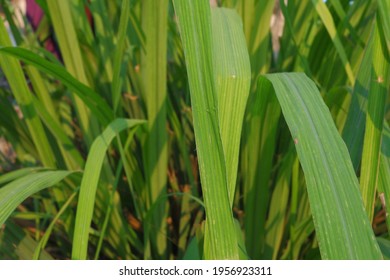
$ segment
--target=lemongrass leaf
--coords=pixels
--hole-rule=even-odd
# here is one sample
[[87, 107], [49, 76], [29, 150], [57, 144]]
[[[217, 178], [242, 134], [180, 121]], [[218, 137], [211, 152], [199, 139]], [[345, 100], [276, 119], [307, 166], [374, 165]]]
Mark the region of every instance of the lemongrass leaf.
[[387, 55], [390, 56], [390, 0], [378, 0], [378, 5], [379, 21], [384, 31], [384, 37], [385, 43], [387, 47]]
[[240, 143], [243, 120], [247, 101], [249, 94], [251, 75], [249, 57], [243, 32], [241, 20], [238, 15], [232, 10], [221, 8], [212, 8], [212, 15], [213, 39], [214, 44], [213, 53], [215, 64], [214, 72], [218, 103], [218, 112], [220, 132], [225, 158], [229, 199], [232, 207], [236, 186], [238, 164]]
[[[14, 58], [6, 56], [0, 52], [0, 66], [8, 81], [14, 97], [20, 107], [22, 113], [25, 117], [25, 121], [32, 140], [39, 155], [40, 159], [45, 166], [52, 168], [56, 167], [56, 164], [50, 144], [41, 122], [37, 114], [37, 109], [33, 106], [31, 92], [29, 88], [20, 63]], [[0, 50], [5, 46], [11, 46], [11, 41], [7, 32], [3, 20], [0, 23]]]
[[30, 167], [28, 168], [24, 168], [13, 171], [11, 171], [0, 176], [0, 186], [19, 178], [36, 172], [45, 170], [45, 168], [39, 167]]
[[121, 95], [121, 87], [123, 83], [123, 72], [121, 71], [123, 62], [122, 61], [124, 53], [123, 54], [126, 41], [126, 36], [129, 19], [130, 11], [130, 0], [122, 1], [122, 9], [119, 26], [118, 35], [118, 42], [117, 47], [115, 51], [113, 66], [113, 74], [111, 90], [112, 92], [112, 99], [114, 110], [114, 112], [117, 112], [118, 107]]
[[87, 259], [87, 252], [89, 236], [89, 231], [92, 219], [96, 193], [103, 164], [106, 152], [111, 142], [118, 133], [125, 129], [132, 128], [144, 123], [146, 122], [141, 120], [116, 119], [108, 126], [100, 136], [95, 139], [91, 147], [87, 160], [83, 177], [81, 182], [78, 206], [77, 208], [75, 229], [72, 250], [72, 259]]
[[[143, 31], [146, 37], [145, 44], [145, 50], [141, 56], [141, 71], [143, 86], [143, 91], [148, 119], [148, 132], [144, 147], [145, 169], [148, 187], [147, 205], [151, 206], [161, 197], [163, 197], [167, 192], [168, 144], [168, 135], [166, 127], [167, 109], [166, 103], [167, 95], [167, 42], [168, 34], [167, 30], [168, 0], [162, 0], [157, 1], [149, 0], [144, 0], [142, 3], [141, 15]], [[160, 209], [154, 213], [153, 224], [158, 225], [156, 229], [158, 233], [151, 237], [151, 245], [156, 248], [158, 255], [163, 258], [167, 257], [166, 253], [167, 247], [167, 228], [165, 223], [168, 203], [165, 201], [157, 205]]]
[[25, 199], [39, 191], [57, 184], [59, 182], [74, 172], [70, 171], [43, 171], [36, 173], [30, 174], [19, 178], [4, 186], [0, 190], [0, 227], [1, 227], [17, 206], [21, 204]]
[[355, 80], [354, 75], [343, 45], [337, 32], [332, 15], [326, 5], [322, 0], [311, 0], [315, 8], [326, 28], [338, 53], [348, 77], [350, 83], [353, 84]]
[[198, 158], [204, 199], [206, 207], [206, 220], [204, 256], [208, 259], [239, 259], [235, 226], [229, 199], [225, 162], [219, 128], [217, 92], [214, 79], [213, 58], [212, 21], [210, 8], [208, 0], [193, 1], [189, 0], [174, 0], [173, 2], [177, 18], [185, 55], [193, 110], [193, 119]]
[[382, 256], [366, 213], [365, 213], [357, 179], [347, 149], [334, 124], [328, 109], [324, 103], [319, 92], [314, 83], [303, 74], [295, 73], [271, 74], [261, 78], [262, 82], [267, 83], [271, 82], [282, 108], [282, 111], [290, 130], [305, 175], [311, 208], [321, 253], [322, 259], [382, 259]]
[[365, 114], [367, 110], [367, 99], [369, 91], [371, 78], [371, 66], [373, 45], [373, 41], [371, 38], [366, 46], [353, 89], [352, 97], [345, 125], [343, 129], [342, 136], [348, 148], [355, 171], [360, 167], [364, 139], [365, 121]]
[[372, 66], [371, 75], [370, 91], [368, 96], [368, 100], [366, 118], [366, 124], [362, 160], [361, 174], [360, 178], [361, 190], [364, 204], [370, 220], [372, 223], [374, 215], [374, 206], [376, 198], [376, 193], [378, 182], [379, 167], [380, 157], [382, 132], [383, 128], [385, 112], [385, 107], [389, 86], [389, 63], [386, 58], [385, 53], [385, 47], [383, 43], [383, 30], [378, 21], [374, 29]]
[[40, 70], [58, 79], [71, 90], [75, 92], [86, 105], [90, 109], [103, 125], [106, 125], [113, 117], [113, 113], [111, 109], [103, 99], [95, 92], [90, 88], [76, 79], [62, 67], [54, 63], [48, 61], [40, 57], [29, 50], [17, 47], [0, 47], [0, 53], [7, 54], [15, 57], [26, 63], [34, 66]]
[[267, 215], [270, 191], [269, 186], [277, 139], [277, 131], [280, 115], [280, 106], [275, 95], [273, 94], [272, 85], [268, 83], [258, 83], [256, 91], [252, 92], [249, 97], [246, 112], [243, 133], [243, 144], [241, 160], [241, 171], [246, 175], [242, 178], [243, 182], [245, 221], [245, 239], [248, 252], [252, 259], [260, 259], [264, 251], [265, 223]]

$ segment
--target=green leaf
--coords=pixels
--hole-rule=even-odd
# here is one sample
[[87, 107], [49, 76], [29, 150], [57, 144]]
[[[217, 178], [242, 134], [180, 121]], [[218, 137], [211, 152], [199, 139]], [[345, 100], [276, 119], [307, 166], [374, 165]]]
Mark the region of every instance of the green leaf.
[[126, 41], [127, 29], [129, 20], [130, 10], [130, 0], [123, 0], [122, 3], [122, 8], [119, 25], [118, 36], [118, 41], [114, 56], [113, 69], [113, 75], [111, 88], [112, 96], [112, 101], [115, 114], [117, 111], [121, 95], [121, 88], [124, 81], [123, 76], [123, 72], [121, 71], [123, 67], [122, 62], [124, 54], [124, 50]]
[[[166, 104], [167, 94], [167, 67], [168, 9], [168, 0], [144, 0], [142, 3], [142, 11], [141, 15], [143, 31], [146, 37], [145, 46], [145, 51], [141, 53], [141, 71], [143, 86], [143, 94], [147, 111], [148, 125], [148, 132], [144, 147], [144, 151], [146, 180], [148, 185], [147, 200], [147, 204], [149, 207], [156, 202], [159, 197], [164, 196], [167, 192], [168, 147], [168, 135], [166, 127], [167, 117], [167, 108]], [[156, 232], [162, 233], [151, 236], [151, 243], [157, 254], [161, 258], [165, 259], [168, 257], [167, 252], [167, 227], [165, 221], [167, 217], [167, 203], [163, 202], [159, 204], [159, 211], [156, 211], [153, 218], [153, 222], [156, 226]]]
[[13, 171], [11, 171], [5, 174], [0, 176], [0, 186], [17, 179], [25, 176], [29, 174], [34, 173], [38, 171], [42, 171], [46, 169], [39, 167], [31, 167], [29, 168], [24, 168]]
[[282, 111], [291, 132], [305, 176], [312, 214], [320, 247], [322, 259], [383, 259], [369, 221], [364, 210], [362, 199], [359, 190], [359, 184], [352, 165], [347, 149], [334, 124], [328, 109], [324, 103], [319, 92], [314, 83], [303, 74], [293, 73], [271, 74], [261, 78], [260, 82], [267, 83], [271, 81], [282, 108]]
[[376, 239], [378, 243], [385, 260], [390, 260], [390, 241], [387, 239], [381, 238], [379, 237]]
[[54, 227], [58, 221], [61, 215], [68, 209], [70, 204], [76, 196], [77, 192], [74, 192], [67, 200], [62, 206], [61, 208], [52, 220], [46, 230], [36, 247], [32, 259], [36, 260], [41, 258], [42, 254], [43, 256], [45, 252], [43, 250], [49, 240], [50, 237], [52, 233]]
[[[22, 260], [30, 260], [33, 258], [34, 250], [38, 245], [37, 241], [36, 241], [27, 233], [19, 226], [12, 222], [12, 220], [8, 220], [0, 230], [0, 260], [13, 260], [17, 259]], [[39, 260], [53, 260], [53, 257], [45, 251], [42, 251]]]
[[61, 126], [61, 125], [57, 119], [52, 117], [49, 113], [44, 105], [37, 99], [33, 96], [33, 101], [34, 105], [37, 109], [39, 115], [43, 122], [47, 127], [56, 139], [57, 139], [58, 143], [62, 149], [64, 157], [66, 157], [70, 165], [67, 169], [80, 169], [84, 164], [84, 160], [81, 155], [72, 141], [68, 136]]
[[232, 10], [221, 8], [212, 8], [213, 44], [214, 42], [213, 50], [215, 83], [216, 87], [218, 104], [218, 112], [220, 132], [225, 158], [229, 199], [232, 207], [236, 186], [239, 153], [241, 134], [245, 110], [249, 94], [251, 77], [249, 57], [243, 32], [241, 20], [238, 15]]
[[[51, 147], [43, 126], [37, 114], [37, 110], [33, 105], [31, 92], [29, 88], [20, 63], [14, 58], [5, 56], [0, 52], [0, 67], [4, 73], [8, 80], [13, 94], [22, 112], [30, 134], [41, 161], [46, 167], [55, 168], [56, 164]], [[11, 42], [3, 21], [0, 21], [0, 50], [5, 46], [10, 46]]]
[[[51, 22], [54, 30], [63, 61], [67, 70], [79, 81], [85, 85], [89, 86], [89, 83], [85, 69], [81, 47], [76, 33], [76, 29], [71, 7], [71, 1], [46, 1], [47, 8], [50, 15]], [[90, 107], [81, 96], [72, 96], [75, 107], [76, 114], [83, 132], [84, 140], [88, 147], [90, 146], [93, 140], [100, 132], [95, 118], [93, 118], [90, 111], [94, 112], [94, 108]], [[114, 117], [110, 117], [108, 121], [104, 123], [101, 118], [100, 121], [105, 127]], [[107, 104], [100, 102], [100, 106]], [[100, 107], [100, 109], [107, 108], [108, 106], [104, 107]], [[95, 95], [96, 99], [101, 96]], [[97, 3], [101, 1], [93, 1]], [[93, 94], [88, 96], [93, 97]], [[102, 45], [104, 42], [100, 42]], [[110, 111], [105, 112], [109, 113]]]
[[72, 255], [72, 259], [86, 259], [89, 235], [89, 231], [92, 219], [95, 200], [99, 179], [105, 156], [105, 154], [111, 142], [118, 133], [125, 129], [132, 128], [146, 122], [141, 120], [116, 119], [108, 126], [100, 136], [95, 139], [91, 147], [87, 160], [84, 173], [81, 184], [77, 210], [74, 236], [73, 240]]
[[189, 81], [193, 114], [193, 119], [199, 166], [203, 193], [206, 209], [206, 225], [204, 254], [207, 259], [238, 259], [238, 249], [234, 221], [229, 200], [225, 161], [219, 128], [217, 92], [214, 77], [212, 26], [211, 11], [207, 0], [194, 1], [190, 0], [173, 0], [185, 55]]
[[90, 109], [103, 125], [108, 124], [113, 117], [113, 113], [111, 109], [103, 99], [95, 92], [93, 90], [76, 79], [62, 67], [57, 64], [48, 61], [42, 58], [30, 51], [26, 49], [15, 47], [5, 47], [0, 49], [0, 53], [8, 54], [15, 57], [28, 64], [35, 66], [40, 70], [58, 79], [78, 96], [85, 104]]
[[256, 91], [252, 92], [249, 97], [246, 112], [243, 133], [243, 144], [241, 160], [241, 172], [246, 175], [242, 177], [244, 198], [245, 222], [245, 237], [246, 245], [249, 255], [254, 259], [261, 259], [264, 251], [265, 226], [268, 208], [270, 192], [269, 183], [271, 176], [277, 140], [277, 130], [281, 111], [276, 97], [273, 92], [272, 85], [268, 83], [258, 83]]
[[379, 21], [384, 31], [385, 47], [386, 48], [387, 45], [387, 54], [390, 55], [390, 0], [378, 0], [378, 2]]
[[199, 250], [199, 246], [198, 241], [196, 235], [195, 238], [194, 236], [190, 242], [189, 240], [189, 243], [184, 256], [183, 255], [183, 260], [201, 260], [201, 258]]
[[367, 100], [371, 79], [371, 69], [373, 45], [373, 41], [371, 38], [368, 42], [363, 55], [353, 90], [351, 102], [348, 112], [348, 114], [345, 125], [343, 129], [342, 136], [346, 144], [349, 151], [352, 162], [356, 172], [360, 166], [364, 140], [365, 120], [365, 116], [367, 109]]
[[366, 118], [366, 126], [365, 130], [363, 151], [361, 173], [360, 179], [362, 196], [369, 218], [372, 223], [374, 215], [374, 206], [376, 198], [376, 192], [378, 180], [382, 133], [384, 121], [386, 100], [388, 94], [389, 82], [389, 64], [384, 53], [386, 51], [383, 43], [383, 30], [378, 22], [374, 26], [373, 43], [373, 50], [370, 89], [368, 100]]
[[388, 230], [390, 231], [390, 130], [389, 126], [385, 123], [382, 135], [382, 141], [380, 162], [379, 171], [378, 193], [382, 206], [386, 213], [386, 221]]
[[236, 6], [237, 10], [240, 15], [243, 22], [243, 29], [248, 47], [251, 63], [252, 74], [257, 75], [264, 73], [269, 70], [269, 50], [270, 44], [269, 40], [270, 34], [270, 22], [273, 15], [273, 9], [275, 5], [275, 0], [264, 0], [260, 1], [256, 0], [242, 0], [241, 3], [237, 3]]
[[15, 180], [0, 189], [0, 227], [12, 213], [17, 206], [21, 204], [24, 200], [33, 194], [39, 191], [54, 185], [74, 172], [68, 171], [44, 171], [42, 172], [30, 174]]
[[296, 157], [296, 152], [291, 148], [281, 164], [276, 177], [276, 184], [271, 198], [268, 217], [266, 225], [265, 247], [264, 251], [265, 259], [276, 259], [281, 245], [286, 221], [288, 201], [290, 193], [290, 186], [293, 162]]
[[352, 69], [347, 57], [346, 52], [338, 34], [331, 14], [325, 3], [321, 0], [311, 0], [315, 8], [326, 28], [330, 36], [340, 58], [342, 62], [350, 83], [353, 84], [355, 79]]

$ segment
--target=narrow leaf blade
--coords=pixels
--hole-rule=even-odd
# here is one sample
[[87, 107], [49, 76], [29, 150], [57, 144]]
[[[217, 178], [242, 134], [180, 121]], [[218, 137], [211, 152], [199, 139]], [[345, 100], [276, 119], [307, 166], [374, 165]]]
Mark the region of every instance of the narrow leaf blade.
[[73, 242], [72, 255], [72, 259], [86, 259], [89, 234], [89, 230], [92, 219], [97, 187], [106, 152], [111, 142], [118, 133], [125, 129], [133, 127], [145, 122], [141, 120], [115, 119], [100, 136], [95, 139], [91, 147], [86, 164], [85, 169], [80, 188], [79, 201], [77, 209], [75, 229]]
[[322, 256], [323, 259], [383, 259], [370, 224], [364, 209], [357, 179], [346, 147], [339, 134], [315, 84], [303, 74], [295, 73], [268, 74], [265, 78], [261, 78], [266, 82], [270, 81], [273, 85], [287, 123], [291, 132], [306, 179], [311, 209]]
[[33, 194], [48, 187], [55, 185], [66, 177], [74, 172], [68, 171], [45, 171], [27, 175], [11, 182], [0, 189], [0, 227], [1, 227], [17, 206], [23, 202], [27, 198]]
[[220, 131], [225, 158], [228, 188], [230, 204], [233, 205], [236, 184], [239, 152], [242, 127], [245, 110], [249, 94], [251, 76], [250, 63], [241, 21], [238, 15], [232, 10], [221, 8], [212, 8], [212, 18], [213, 34], [215, 66], [214, 72], [218, 103], [218, 111]]
[[193, 119], [199, 166], [206, 211], [205, 256], [210, 259], [238, 259], [238, 249], [234, 222], [230, 205], [227, 187], [226, 170], [222, 144], [219, 131], [217, 95], [215, 85], [213, 71], [211, 11], [207, 0], [196, 1], [188, 0], [177, 0], [173, 1], [184, 49], [188, 74], [193, 112]]

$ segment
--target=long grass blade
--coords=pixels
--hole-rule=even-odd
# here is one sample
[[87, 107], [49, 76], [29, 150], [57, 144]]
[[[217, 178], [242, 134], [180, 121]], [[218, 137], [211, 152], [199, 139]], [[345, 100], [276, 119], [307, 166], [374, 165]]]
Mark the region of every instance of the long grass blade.
[[243, 185], [245, 218], [245, 237], [246, 245], [249, 255], [254, 259], [260, 259], [264, 251], [265, 226], [270, 193], [269, 186], [269, 181], [271, 177], [272, 166], [277, 140], [277, 128], [280, 115], [280, 106], [270, 84], [266, 83], [259, 83], [255, 92], [250, 94], [246, 110], [245, 120], [243, 132], [243, 144], [241, 160], [241, 171], [246, 175], [242, 177]]
[[18, 178], [26, 176], [26, 175], [34, 173], [38, 171], [42, 171], [46, 169], [39, 167], [31, 167], [29, 168], [24, 168], [9, 172], [5, 174], [0, 176], [0, 186], [1, 188], [5, 184], [17, 179]]
[[[46, 4], [51, 16], [51, 19], [59, 45], [65, 66], [69, 72], [73, 75], [82, 83], [88, 86], [89, 84], [83, 62], [81, 50], [78, 38], [76, 33], [75, 26], [71, 10], [71, 1], [63, 1], [55, 0], [53, 1], [47, 1]], [[98, 136], [99, 130], [95, 118], [91, 117], [90, 110], [78, 96], [73, 96], [76, 110], [84, 136], [84, 140], [88, 148], [92, 143], [94, 136]]]
[[374, 235], [370, 223], [364, 210], [358, 182], [346, 147], [338, 133], [330, 114], [320, 95], [314, 83], [303, 74], [292, 74], [271, 74], [261, 79], [265, 82], [271, 81], [282, 108], [283, 114], [291, 132], [306, 179], [311, 208], [322, 257], [324, 259], [382, 259], [378, 245], [375, 241]]
[[384, 31], [383, 35], [384, 35], [384, 47], [386, 50], [386, 45], [387, 47], [387, 52], [389, 56], [390, 54], [390, 0], [379, 0], [378, 3], [378, 11], [380, 19], [381, 24]]
[[345, 125], [343, 129], [342, 136], [346, 144], [349, 151], [352, 162], [356, 172], [361, 164], [364, 137], [365, 123], [365, 116], [367, 109], [367, 101], [371, 78], [371, 67], [372, 59], [373, 41], [371, 38], [366, 46], [353, 89], [352, 97]]
[[108, 124], [113, 118], [113, 113], [111, 109], [103, 99], [99, 95], [86, 85], [76, 79], [62, 67], [57, 64], [48, 61], [42, 58], [30, 51], [22, 48], [15, 48], [5, 47], [0, 49], [0, 53], [9, 54], [19, 59], [25, 63], [30, 64], [36, 67], [40, 70], [58, 79], [78, 96], [93, 113], [94, 116], [104, 125]]
[[[167, 117], [167, 107], [166, 103], [167, 95], [167, 48], [168, 22], [167, 18], [168, 12], [168, 0], [144, 0], [142, 3], [142, 25], [144, 33], [146, 37], [145, 50], [142, 54], [141, 59], [141, 70], [143, 85], [143, 91], [147, 110], [148, 124], [148, 135], [144, 146], [145, 164], [145, 168], [148, 187], [148, 207], [152, 205], [158, 200], [160, 196], [164, 196], [167, 192], [168, 140], [166, 127]], [[151, 238], [152, 245], [157, 252], [157, 256], [165, 259], [167, 250], [167, 229], [165, 221], [166, 220], [167, 206], [166, 201], [162, 201], [159, 205], [160, 210], [155, 212], [153, 222], [155, 229], [158, 234]]]
[[126, 40], [127, 30], [129, 22], [130, 12], [130, 0], [123, 0], [122, 3], [122, 8], [120, 20], [118, 33], [117, 38], [118, 36], [118, 41], [115, 52], [114, 56], [113, 69], [113, 74], [111, 90], [112, 94], [112, 101], [114, 109], [114, 112], [117, 112], [121, 95], [121, 88], [123, 84], [123, 75], [121, 75], [123, 66], [123, 62], [122, 62]]
[[60, 123], [54, 118], [50, 114], [47, 110], [45, 106], [42, 104], [34, 97], [33, 100], [34, 105], [37, 109], [39, 115], [43, 122], [57, 140], [58, 143], [62, 149], [63, 154], [67, 159], [68, 165], [69, 163], [68, 169], [74, 170], [79, 169], [84, 165], [84, 160], [77, 149], [72, 141], [65, 132], [62, 128]]
[[362, 161], [361, 175], [360, 179], [363, 201], [370, 220], [372, 223], [374, 214], [374, 206], [376, 198], [376, 192], [378, 181], [382, 133], [385, 113], [385, 107], [387, 95], [389, 87], [389, 56], [384, 55], [386, 51], [384, 42], [383, 31], [380, 22], [377, 21], [374, 32], [374, 38], [371, 76], [370, 91], [368, 99], [366, 118], [366, 127], [365, 131]]
[[227, 180], [225, 162], [219, 129], [217, 93], [214, 78], [213, 61], [212, 24], [211, 13], [208, 1], [175, 0], [173, 1], [185, 54], [193, 112], [193, 119], [198, 158], [203, 192], [206, 209], [205, 258], [210, 259], [238, 259], [238, 248], [234, 221], [229, 201], [229, 196], [227, 188]]
[[67, 200], [62, 206], [61, 208], [53, 219], [40, 240], [37, 245], [34, 252], [32, 259], [36, 260], [40, 259], [44, 252], [45, 252], [44, 249], [53, 231], [55, 225], [58, 221], [61, 215], [68, 209], [71, 202], [73, 201], [77, 194], [77, 192], [74, 192]]
[[[56, 167], [56, 163], [48, 139], [41, 122], [37, 114], [36, 109], [33, 105], [31, 93], [28, 87], [23, 71], [19, 62], [14, 58], [3, 55], [5, 54], [0, 54], [0, 66], [8, 80], [14, 96], [22, 112], [30, 134], [40, 157], [40, 159], [45, 166], [53, 168]], [[0, 26], [0, 47], [11, 46], [11, 42], [3, 21], [1, 19]]]
[[270, 32], [270, 23], [275, 2], [274, 0], [265, 0], [261, 1], [253, 0], [241, 0], [236, 3], [238, 13], [240, 14], [243, 22], [243, 27], [251, 62], [251, 67], [253, 76], [268, 72], [269, 66], [269, 55], [268, 51], [270, 46], [269, 38]]
[[279, 250], [281, 246], [285, 225], [286, 223], [288, 200], [290, 193], [290, 185], [294, 158], [296, 158], [296, 154], [293, 149], [290, 149], [281, 166], [277, 175], [276, 185], [271, 198], [268, 217], [266, 225], [265, 247], [264, 254], [265, 259], [276, 259]]
[[79, 201], [77, 209], [75, 228], [72, 251], [72, 259], [87, 259], [87, 252], [89, 236], [89, 230], [92, 219], [96, 193], [106, 151], [110, 143], [118, 133], [125, 129], [132, 128], [144, 123], [144, 121], [139, 120], [115, 119], [93, 143], [90, 150], [80, 188]]
[[74, 172], [68, 171], [43, 171], [36, 173], [30, 174], [15, 180], [9, 183], [0, 189], [0, 226], [4, 224], [4, 223], [18, 205], [20, 204], [27, 198], [33, 194], [44, 189], [57, 184], [59, 182]]
[[338, 53], [348, 77], [350, 83], [353, 84], [355, 80], [354, 75], [343, 45], [337, 32], [332, 15], [326, 5], [322, 0], [311, 0], [315, 8], [326, 28], [329, 34]]
[[251, 75], [249, 57], [246, 46], [245, 38], [243, 33], [241, 21], [238, 15], [232, 10], [221, 8], [212, 8], [212, 18], [213, 34], [215, 66], [214, 72], [218, 103], [218, 112], [220, 132], [223, 146], [226, 166], [228, 189], [230, 203], [232, 207], [236, 186], [239, 153], [240, 141], [244, 115], [250, 88]]

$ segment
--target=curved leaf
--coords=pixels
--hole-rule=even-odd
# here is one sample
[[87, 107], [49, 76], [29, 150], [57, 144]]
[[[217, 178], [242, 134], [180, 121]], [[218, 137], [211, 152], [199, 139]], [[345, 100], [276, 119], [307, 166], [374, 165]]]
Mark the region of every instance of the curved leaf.
[[87, 259], [87, 249], [88, 245], [89, 231], [92, 219], [97, 187], [102, 167], [106, 152], [111, 142], [118, 133], [125, 129], [135, 127], [146, 122], [141, 120], [117, 119], [110, 123], [109, 125], [100, 136], [95, 139], [91, 147], [87, 160], [84, 173], [81, 184], [77, 210], [74, 236], [73, 240], [72, 255], [72, 259]]
[[0, 47], [0, 53], [7, 54], [15, 57], [26, 63], [34, 66], [40, 70], [58, 79], [78, 96], [88, 107], [95, 115], [103, 125], [107, 125], [111, 119], [112, 121], [114, 115], [111, 109], [103, 99], [95, 92], [93, 90], [76, 79], [62, 67], [57, 64], [48, 61], [35, 54], [29, 50], [17, 47]]
[[314, 83], [303, 74], [297, 73], [282, 73], [280, 74], [270, 74], [260, 78], [260, 82], [266, 83], [271, 82], [281, 105], [282, 111], [291, 132], [303, 170], [305, 175], [311, 208], [322, 257], [324, 259], [383, 259], [363, 205], [359, 189], [359, 184], [356, 176], [346, 147], [335, 126], [328, 109], [323, 101], [319, 92]]
[[45, 171], [28, 175], [27, 175], [8, 184], [0, 189], [0, 227], [12, 213], [17, 206], [21, 204], [24, 200], [33, 194], [48, 187], [55, 185], [66, 177], [73, 173], [72, 171]]

